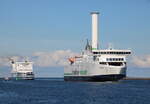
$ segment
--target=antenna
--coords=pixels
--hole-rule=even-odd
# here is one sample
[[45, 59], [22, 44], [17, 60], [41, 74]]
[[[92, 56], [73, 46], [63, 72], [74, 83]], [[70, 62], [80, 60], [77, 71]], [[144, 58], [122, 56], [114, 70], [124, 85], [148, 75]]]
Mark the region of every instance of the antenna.
[[108, 49], [110, 50], [114, 49], [113, 44], [112, 43], [108, 43]]
[[86, 50], [91, 51], [92, 49], [91, 44], [90, 46], [89, 42], [87, 38], [87, 43], [85, 49]]
[[13, 65], [15, 63], [14, 59], [10, 58], [8, 58], [9, 62], [10, 60]]
[[25, 62], [28, 62], [29, 60], [29, 59], [26, 55], [24, 58]]

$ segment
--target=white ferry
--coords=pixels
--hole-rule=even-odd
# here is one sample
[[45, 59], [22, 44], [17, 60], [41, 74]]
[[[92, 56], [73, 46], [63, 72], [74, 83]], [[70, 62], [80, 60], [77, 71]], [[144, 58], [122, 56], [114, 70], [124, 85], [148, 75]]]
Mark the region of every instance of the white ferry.
[[18, 80], [22, 79], [29, 80], [33, 80], [34, 78], [33, 67], [33, 63], [28, 61], [20, 62], [15, 62], [15, 61], [11, 59], [12, 71], [11, 70], [12, 78]]
[[69, 58], [70, 63], [64, 68], [64, 80], [67, 81], [116, 81], [126, 77], [127, 63], [126, 56], [130, 55], [131, 54], [131, 50], [122, 50], [110, 48], [108, 49], [98, 49], [98, 17], [99, 13], [97, 12], [93, 12], [91, 13], [92, 17], [92, 45], [90, 45], [88, 41], [85, 49], [80, 56], [77, 56]]

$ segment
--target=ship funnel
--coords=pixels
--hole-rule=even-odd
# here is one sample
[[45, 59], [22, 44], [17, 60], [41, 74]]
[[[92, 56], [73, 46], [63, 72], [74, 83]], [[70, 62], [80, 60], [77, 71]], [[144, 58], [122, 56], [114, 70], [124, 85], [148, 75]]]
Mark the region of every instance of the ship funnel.
[[97, 50], [98, 48], [98, 44], [99, 46], [98, 41], [98, 26], [99, 28], [98, 23], [98, 18], [99, 12], [91, 12], [92, 18], [92, 50]]

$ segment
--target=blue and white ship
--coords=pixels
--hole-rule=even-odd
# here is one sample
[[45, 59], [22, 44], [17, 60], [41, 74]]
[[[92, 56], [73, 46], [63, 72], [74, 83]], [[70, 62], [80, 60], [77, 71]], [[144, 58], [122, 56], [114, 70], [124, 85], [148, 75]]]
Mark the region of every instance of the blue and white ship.
[[107, 49], [99, 49], [98, 46], [99, 46], [98, 39], [98, 17], [99, 13], [97, 12], [93, 12], [91, 13], [92, 17], [92, 44], [90, 45], [88, 41], [85, 49], [80, 56], [77, 56], [69, 58], [70, 63], [64, 68], [64, 80], [67, 81], [117, 81], [125, 77], [126, 77], [127, 63], [126, 56], [130, 55], [131, 54], [131, 50], [124, 50], [114, 49], [111, 47]]
[[28, 80], [33, 80], [34, 79], [33, 66], [33, 62], [26, 61], [22, 62], [15, 62], [15, 61], [11, 59], [12, 70], [11, 73], [13, 79], [19, 80], [23, 79]]

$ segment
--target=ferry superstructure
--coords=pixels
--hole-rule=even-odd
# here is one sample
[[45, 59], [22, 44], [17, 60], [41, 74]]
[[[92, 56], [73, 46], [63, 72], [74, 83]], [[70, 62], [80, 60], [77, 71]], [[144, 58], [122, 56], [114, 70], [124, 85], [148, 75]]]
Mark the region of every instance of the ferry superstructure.
[[33, 62], [26, 61], [22, 62], [16, 62], [13, 60], [11, 60], [12, 69], [11, 74], [13, 79], [20, 80], [18, 79], [32, 80], [34, 79], [33, 66]]
[[127, 56], [131, 54], [131, 50], [122, 50], [110, 48], [106, 49], [98, 49], [98, 17], [99, 13], [97, 12], [93, 12], [91, 13], [92, 17], [92, 45], [90, 45], [88, 41], [86, 46], [85, 49], [80, 56], [77, 56], [69, 58], [70, 63], [64, 68], [64, 80], [67, 81], [116, 81], [126, 77], [127, 62], [126, 57]]

